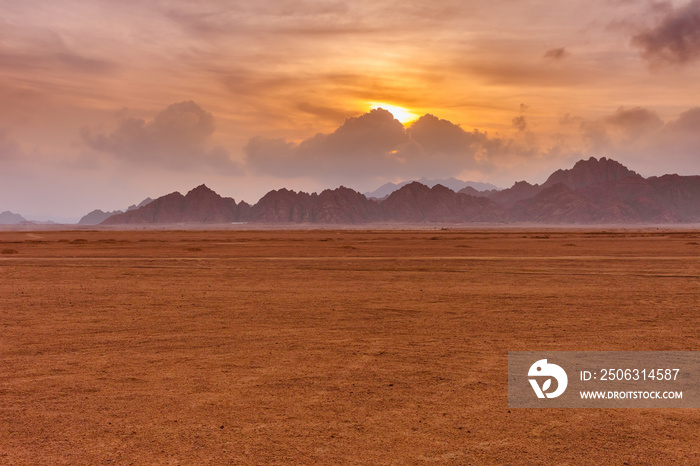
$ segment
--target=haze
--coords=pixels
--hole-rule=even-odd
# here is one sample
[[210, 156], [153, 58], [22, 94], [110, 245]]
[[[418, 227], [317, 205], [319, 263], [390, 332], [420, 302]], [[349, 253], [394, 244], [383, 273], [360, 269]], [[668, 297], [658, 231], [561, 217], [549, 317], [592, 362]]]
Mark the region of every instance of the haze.
[[700, 101], [700, 2], [604, 1], [388, 1], [323, 2], [223, 1], [92, 1], [0, 0], [0, 211], [9, 210], [34, 219], [75, 220], [92, 209], [114, 210], [177, 190], [184, 192], [203, 182], [220, 194], [253, 203], [268, 190], [282, 187], [312, 191], [342, 185], [364, 192], [388, 182], [422, 177], [451, 177], [509, 186], [517, 179], [540, 183], [553, 170], [590, 156], [614, 158], [645, 176], [673, 173], [700, 174]]

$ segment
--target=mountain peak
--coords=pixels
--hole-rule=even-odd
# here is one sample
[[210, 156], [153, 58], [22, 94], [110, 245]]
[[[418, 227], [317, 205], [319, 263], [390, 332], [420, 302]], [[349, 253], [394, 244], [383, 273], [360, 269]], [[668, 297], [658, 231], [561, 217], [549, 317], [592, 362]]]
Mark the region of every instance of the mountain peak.
[[542, 186], [545, 188], [552, 186], [558, 183], [562, 183], [572, 189], [577, 189], [582, 187], [609, 181], [613, 181], [632, 176], [639, 176], [638, 174], [613, 159], [591, 157], [587, 160], [579, 160], [572, 169], [558, 170], [553, 173]]
[[392, 193], [409, 184], [416, 181], [430, 188], [438, 184], [440, 184], [456, 192], [469, 187], [474, 188], [475, 191], [479, 191], [498, 190], [497, 186], [488, 183], [469, 181], [465, 181], [452, 177], [441, 179], [430, 179], [422, 177], [417, 180], [406, 181], [398, 183], [394, 183], [390, 182], [386, 183], [374, 191], [364, 193], [365, 197], [372, 198], [381, 199], [385, 198]]
[[214, 194], [213, 195], [219, 196], [216, 192], [209, 188], [204, 184], [202, 184], [198, 186], [189, 191], [185, 196], [209, 194], [208, 195]]
[[179, 223], [229, 223], [233, 221], [239, 221], [246, 215], [245, 208], [239, 209], [235, 202], [232, 198], [224, 198], [203, 184], [191, 190], [184, 196], [178, 192], [174, 192], [156, 199], [136, 209], [112, 216], [106, 219], [102, 224], [125, 224], [148, 223], [174, 224]]

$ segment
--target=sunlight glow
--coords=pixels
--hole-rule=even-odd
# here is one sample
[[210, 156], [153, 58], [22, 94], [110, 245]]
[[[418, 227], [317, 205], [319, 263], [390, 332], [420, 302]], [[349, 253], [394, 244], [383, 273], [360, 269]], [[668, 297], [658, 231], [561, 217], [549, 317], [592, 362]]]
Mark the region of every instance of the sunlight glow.
[[368, 104], [371, 110], [372, 109], [382, 108], [388, 111], [400, 122], [404, 124], [417, 120], [419, 117], [419, 115], [403, 107], [398, 106], [385, 103], [377, 102], [369, 102]]

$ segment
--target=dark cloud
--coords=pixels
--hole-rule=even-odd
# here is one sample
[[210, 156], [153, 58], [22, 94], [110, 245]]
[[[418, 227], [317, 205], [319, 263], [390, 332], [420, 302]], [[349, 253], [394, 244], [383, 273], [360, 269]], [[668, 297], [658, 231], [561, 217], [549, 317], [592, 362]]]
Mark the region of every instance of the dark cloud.
[[646, 147], [651, 143], [657, 132], [663, 128], [664, 123], [654, 111], [641, 107], [626, 108], [621, 106], [612, 114], [596, 120], [588, 120], [571, 116], [567, 114], [566, 119], [573, 123], [578, 121], [587, 150], [600, 155], [610, 155], [624, 146], [635, 147]]
[[431, 115], [425, 115], [406, 128], [385, 109], [376, 109], [364, 115], [348, 119], [335, 132], [328, 134], [320, 134], [296, 144], [283, 140], [258, 137], [251, 139], [245, 149], [248, 167], [257, 173], [283, 177], [321, 177], [328, 182], [357, 183], [371, 178], [392, 177], [453, 176], [466, 169], [478, 168], [489, 170], [493, 165], [493, 160], [513, 152], [512, 141], [492, 137], [481, 131], [466, 131], [454, 124]]
[[618, 131], [626, 138], [635, 138], [652, 132], [663, 126], [663, 122], [656, 113], [646, 108], [638, 107], [628, 109], [621, 107], [616, 110], [614, 114], [605, 119], [607, 125]]
[[688, 4], [667, 13], [655, 27], [646, 30], [633, 37], [633, 44], [642, 48], [642, 56], [654, 64], [666, 63], [671, 64], [684, 64], [700, 58], [700, 0], [691, 0]]
[[135, 162], [160, 165], [175, 169], [188, 169], [198, 166], [209, 166], [233, 171], [238, 167], [230, 160], [228, 152], [220, 147], [210, 148], [207, 143], [215, 131], [214, 117], [192, 101], [187, 101], [173, 104], [157, 114], [152, 120], [147, 122], [141, 119], [131, 118], [122, 119], [117, 129], [110, 134], [100, 133], [95, 134], [89, 129], [85, 128], [82, 133], [83, 139], [92, 149]]
[[431, 114], [427, 114], [420, 118], [412, 125], [408, 128], [408, 132], [412, 141], [420, 145], [420, 146], [426, 154], [449, 156], [462, 152], [466, 152], [473, 144], [477, 143], [478, 136], [473, 133], [465, 131], [460, 127], [447, 120], [440, 119]]
[[527, 130], [527, 122], [525, 117], [521, 115], [513, 118], [512, 121], [513, 126], [520, 132], [523, 132]]
[[568, 54], [568, 53], [564, 47], [560, 47], [562, 48], [554, 48], [546, 51], [543, 56], [544, 58], [554, 60], [560, 60], [565, 58]]
[[408, 141], [403, 125], [384, 109], [376, 109], [359, 117], [350, 118], [331, 134], [318, 134], [297, 144], [292, 144], [280, 139], [252, 138], [245, 148], [250, 168], [260, 173], [286, 177], [297, 177], [311, 175], [332, 175], [355, 176], [377, 171], [384, 172], [396, 162], [396, 148]]
[[667, 164], [674, 163], [689, 166], [696, 164], [698, 149], [700, 145], [700, 107], [692, 108], [682, 113], [675, 119], [664, 123], [654, 111], [641, 107], [619, 108], [612, 114], [596, 120], [587, 120], [575, 117], [571, 118], [571, 122], [579, 121], [581, 134], [584, 142], [585, 153], [598, 156], [619, 157], [630, 160], [638, 160], [641, 166], [656, 167], [652, 173], [667, 172]]
[[654, 157], [660, 160], [669, 160], [682, 161], [687, 165], [697, 163], [698, 153], [698, 149], [700, 146], [700, 107], [694, 107], [682, 113], [675, 119], [668, 122], [652, 135], [652, 143], [649, 148], [648, 153], [650, 157]]
[[423, 116], [407, 129], [407, 133], [414, 147], [419, 149], [411, 161], [412, 166], [424, 171], [430, 171], [432, 176], [450, 175], [466, 169], [479, 168], [483, 170], [490, 170], [495, 160], [506, 157], [517, 150], [511, 140], [494, 137], [490, 137], [488, 133], [477, 130], [467, 131], [449, 121], [428, 114]]
[[690, 133], [697, 136], [700, 140], [700, 107], [694, 107], [680, 114], [678, 118], [672, 121], [667, 124], [667, 130], [676, 133]]

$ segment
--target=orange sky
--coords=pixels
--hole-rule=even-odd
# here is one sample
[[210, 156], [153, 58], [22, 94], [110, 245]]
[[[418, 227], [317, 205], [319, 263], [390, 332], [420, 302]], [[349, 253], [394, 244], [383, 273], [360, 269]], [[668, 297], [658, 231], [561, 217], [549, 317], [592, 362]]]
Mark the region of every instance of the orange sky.
[[[569, 167], [579, 158], [610, 156], [646, 176], [668, 173], [700, 174], [700, 117], [700, 0], [675, 2], [621, 0], [553, 1], [533, 0], [375, 1], [152, 1], [0, 0], [0, 211], [10, 210], [33, 218], [77, 219], [92, 209], [122, 209], [147, 197], [188, 190], [203, 182], [221, 194], [253, 202], [270, 189], [284, 187], [314, 191], [343, 184], [360, 191], [372, 190], [385, 182], [428, 176], [436, 178], [456, 177], [508, 186], [520, 179], [541, 183], [553, 169]], [[418, 116], [433, 115], [401, 128], [380, 112], [366, 113], [382, 104], [401, 107]]]

